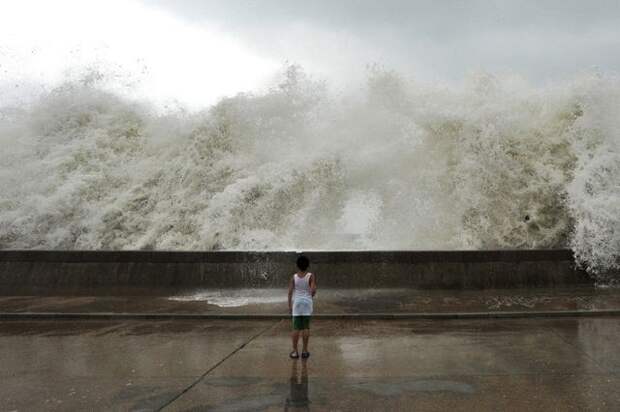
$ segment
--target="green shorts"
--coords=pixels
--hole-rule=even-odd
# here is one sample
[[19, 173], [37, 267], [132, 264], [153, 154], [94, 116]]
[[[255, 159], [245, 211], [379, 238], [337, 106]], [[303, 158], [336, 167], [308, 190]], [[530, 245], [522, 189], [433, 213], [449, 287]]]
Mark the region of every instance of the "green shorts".
[[311, 316], [293, 316], [293, 329], [296, 330], [300, 330], [309, 329], [310, 327], [310, 320]]

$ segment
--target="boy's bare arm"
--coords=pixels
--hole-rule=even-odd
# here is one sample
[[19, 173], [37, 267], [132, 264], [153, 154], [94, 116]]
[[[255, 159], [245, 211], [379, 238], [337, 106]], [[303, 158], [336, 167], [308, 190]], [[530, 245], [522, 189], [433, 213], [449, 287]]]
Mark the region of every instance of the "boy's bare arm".
[[292, 312], [292, 298], [294, 286], [293, 285], [293, 280], [292, 277], [289, 283], [288, 296], [288, 302], [289, 312]]
[[310, 279], [310, 283], [311, 293], [313, 297], [315, 296], [317, 287], [316, 280], [316, 275], [314, 274], [313, 273]]

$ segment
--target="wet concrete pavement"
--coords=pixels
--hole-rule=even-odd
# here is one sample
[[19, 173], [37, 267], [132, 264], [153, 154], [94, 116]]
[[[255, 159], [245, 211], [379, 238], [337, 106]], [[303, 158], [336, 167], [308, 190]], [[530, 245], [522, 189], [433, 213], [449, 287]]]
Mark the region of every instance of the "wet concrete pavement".
[[[376, 289], [367, 290], [345, 289], [320, 289], [315, 301], [315, 314], [321, 314], [410, 313], [491, 312], [525, 311], [598, 310], [620, 310], [620, 289], [572, 288], [555, 288], [557, 289], [453, 290]], [[65, 295], [61, 296], [0, 296], [0, 313], [38, 312], [43, 313], [108, 313], [249, 314], [287, 314], [286, 289], [218, 289], [214, 290], [195, 290], [171, 295], [149, 294], [145, 290], [141, 294], [120, 296], [102, 291], [101, 295], [93, 296]]]
[[103, 321], [0, 321], [0, 410], [165, 410], [169, 411], [340, 410], [540, 410], [611, 411], [620, 410], [620, 318], [603, 318], [529, 319], [428, 321], [313, 320], [310, 356], [308, 361], [288, 360], [289, 342], [287, 321]]

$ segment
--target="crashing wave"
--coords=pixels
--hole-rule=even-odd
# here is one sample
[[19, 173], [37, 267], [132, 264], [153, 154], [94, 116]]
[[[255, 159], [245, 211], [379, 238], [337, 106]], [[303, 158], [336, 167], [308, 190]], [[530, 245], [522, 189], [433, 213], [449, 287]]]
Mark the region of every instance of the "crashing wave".
[[356, 93], [334, 95], [323, 82], [313, 80], [295, 65], [286, 69], [280, 84], [263, 93], [247, 93], [228, 98], [200, 113], [177, 112], [161, 114], [147, 104], [130, 101], [87, 82], [67, 83], [42, 96], [30, 107], [0, 109], [0, 248], [103, 249], [405, 249], [520, 248], [573, 247], [579, 262], [594, 274], [620, 268], [620, 84], [616, 78], [586, 74], [569, 83], [536, 88], [516, 79], [479, 74], [460, 87], [450, 88], [409, 83], [395, 73], [372, 69], [365, 87]]

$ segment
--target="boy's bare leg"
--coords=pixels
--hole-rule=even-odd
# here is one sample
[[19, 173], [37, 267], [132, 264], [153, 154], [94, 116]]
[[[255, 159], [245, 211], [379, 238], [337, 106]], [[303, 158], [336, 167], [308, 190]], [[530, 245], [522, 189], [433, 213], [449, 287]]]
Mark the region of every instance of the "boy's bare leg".
[[302, 351], [304, 352], [308, 352], [308, 345], [310, 333], [310, 331], [309, 329], [305, 329], [303, 330], [302, 331], [303, 343], [303, 347]]
[[294, 330], [291, 335], [292, 339], [292, 346], [294, 351], [298, 352], [298, 346], [300, 331], [298, 330]]

